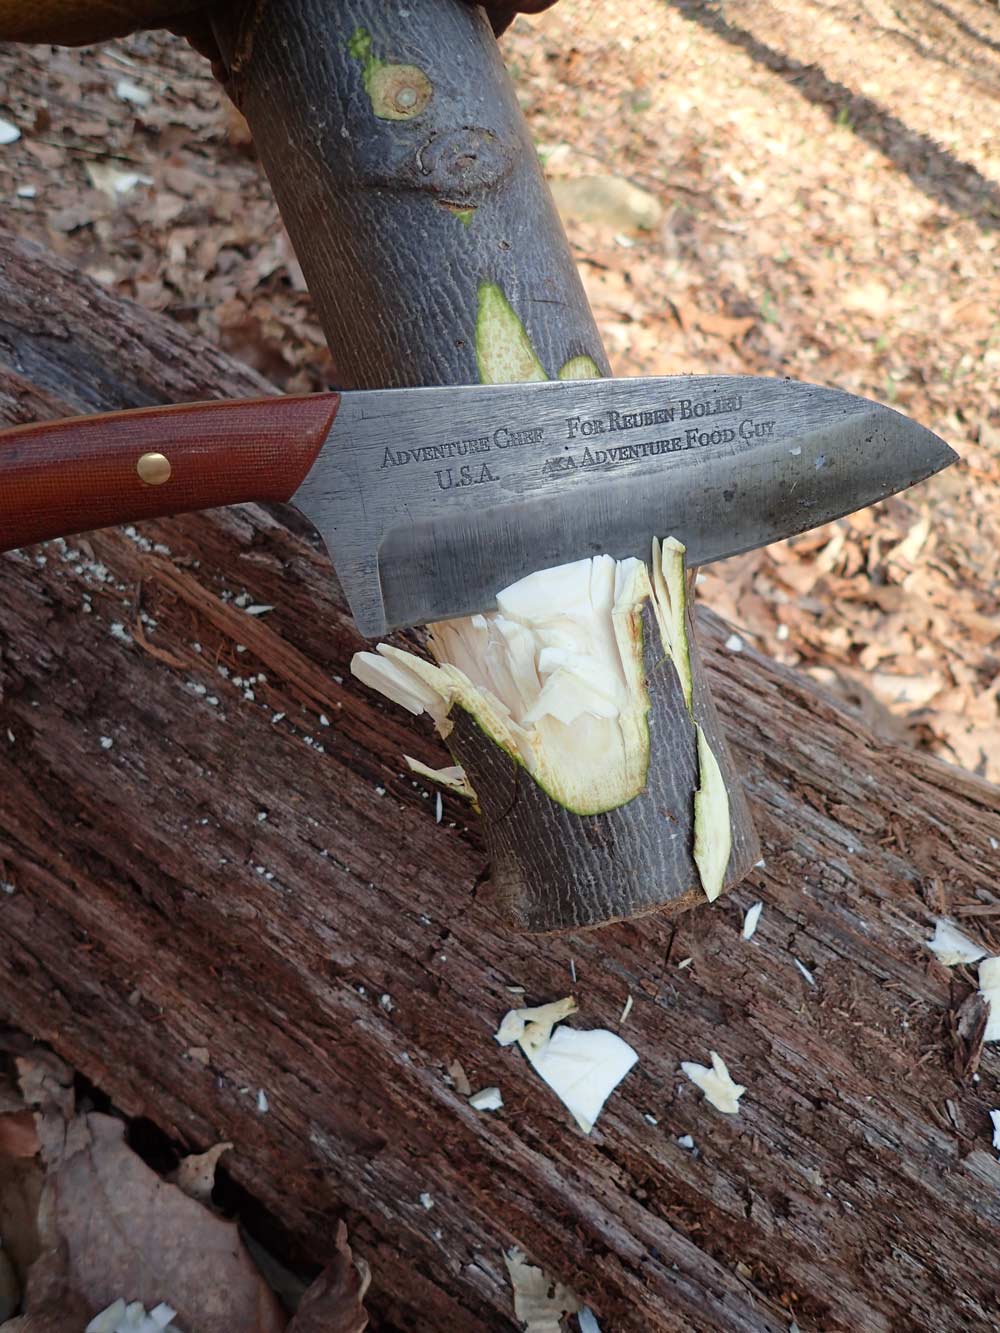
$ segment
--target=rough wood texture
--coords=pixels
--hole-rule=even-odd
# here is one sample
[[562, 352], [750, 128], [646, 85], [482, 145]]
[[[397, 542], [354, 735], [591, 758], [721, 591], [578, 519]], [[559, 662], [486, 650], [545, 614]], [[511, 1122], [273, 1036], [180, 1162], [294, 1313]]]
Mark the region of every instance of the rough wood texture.
[[0, 551], [105, 526], [251, 500], [287, 501], [302, 482], [330, 430], [340, 399], [338, 393], [191, 404], [78, 417], [63, 421], [20, 426], [0, 434]]
[[[74, 1063], [130, 1113], [150, 1117], [191, 1147], [232, 1139], [234, 1173], [282, 1219], [306, 1254], [329, 1257], [340, 1216], [373, 1269], [376, 1328], [436, 1333], [510, 1329], [512, 1307], [499, 1251], [514, 1242], [587, 1299], [613, 1333], [786, 1330], [792, 1316], [804, 1332], [991, 1329], [998, 1315], [994, 1249], [1000, 1214], [1000, 1167], [989, 1141], [1000, 1061], [988, 1047], [978, 1085], [954, 1078], [948, 1018], [972, 984], [939, 968], [922, 945], [938, 911], [957, 912], [974, 935], [996, 917], [1000, 791], [930, 758], [881, 741], [811, 682], [752, 653], [725, 651], [726, 626], [702, 613], [709, 676], [752, 794], [767, 865], [744, 889], [671, 923], [657, 917], [557, 939], [511, 935], [496, 914], [464, 803], [447, 797], [440, 826], [430, 797], [402, 771], [402, 751], [439, 764], [446, 756], [429, 732], [353, 683], [342, 668], [358, 642], [323, 555], [259, 508], [201, 514], [0, 559], [0, 1009]], [[157, 381], [169, 398], [266, 392], [260, 378], [20, 244], [0, 246], [0, 415], [7, 420], [148, 401]], [[623, 1031], [641, 1058], [587, 1139], [514, 1051], [500, 1051], [490, 1034], [513, 998], [507, 986], [524, 986], [529, 1003], [577, 992], [581, 1025], [616, 1027], [627, 994], [636, 1002]], [[679, 1072], [680, 1059], [706, 1060], [716, 1048], [748, 1090], [738, 1119], [715, 1114]], [[444, 1077], [457, 1057], [475, 1086], [501, 1085], [505, 1110], [475, 1114]], [[741, 910], [759, 896], [766, 905], [754, 940], [739, 940]], [[251, 617], [238, 604], [243, 594], [275, 611]], [[676, 1143], [691, 1132], [697, 1154]]]
[[[572, 376], [608, 372], [607, 360], [528, 128], [483, 12], [446, 0], [416, 0], [401, 9], [375, 0], [263, 0], [219, 18], [216, 29], [229, 66], [228, 89], [246, 115], [313, 295], [343, 385], [368, 388], [554, 377], [575, 361]], [[586, 830], [553, 801], [532, 799], [486, 837], [498, 857], [493, 869], [513, 919], [538, 931], [616, 920], [665, 902], [674, 907], [696, 901], [702, 887], [691, 856], [694, 788], [679, 792], [679, 774], [697, 775], [682, 759], [669, 776], [659, 767], [690, 747], [688, 718], [665, 704], [657, 710], [664, 729], [655, 760], [681, 824], [663, 813], [663, 790], [656, 787]], [[728, 882], [739, 882], [754, 863], [756, 842], [738, 777], [717, 745], [734, 821]], [[510, 809], [502, 794], [482, 795], [486, 821]], [[606, 835], [622, 838], [621, 856], [608, 851]], [[553, 852], [542, 870], [538, 848]]]
[[[484, 814], [483, 827], [498, 904], [519, 927], [544, 931], [582, 928], [642, 915], [658, 908], [671, 917], [707, 900], [693, 856], [695, 830], [692, 794], [700, 785], [695, 719], [723, 765], [733, 772], [732, 758], [698, 659], [693, 660], [694, 695], [690, 714], [676, 670], [663, 650], [652, 609], [643, 613], [643, 651], [651, 704], [649, 713], [650, 761], [644, 793], [626, 805], [595, 816], [577, 816], [561, 807], [503, 750], [490, 741], [470, 716], [459, 709], [447, 745], [470, 779]], [[729, 858], [725, 887], [731, 887], [759, 857], [759, 848], [741, 785], [730, 791], [730, 825], [738, 841]], [[687, 620], [689, 644], [695, 645], [696, 637], [689, 604]], [[540, 826], [551, 832], [547, 839], [537, 836]]]

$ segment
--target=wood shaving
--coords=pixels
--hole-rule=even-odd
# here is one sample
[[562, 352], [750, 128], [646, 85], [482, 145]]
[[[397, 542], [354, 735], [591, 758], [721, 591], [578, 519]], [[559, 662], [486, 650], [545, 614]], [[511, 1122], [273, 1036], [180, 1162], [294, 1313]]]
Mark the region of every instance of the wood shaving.
[[702, 1090], [707, 1101], [722, 1113], [735, 1115], [739, 1113], [739, 1099], [746, 1091], [745, 1087], [734, 1083], [722, 1058], [713, 1050], [710, 1054], [712, 1065], [711, 1069], [693, 1062], [682, 1062], [681, 1068], [685, 1075]]
[[516, 1041], [534, 1069], [569, 1109], [585, 1134], [590, 1132], [607, 1098], [638, 1059], [637, 1053], [616, 1034], [600, 1029], [591, 1031], [563, 1028], [553, 1031], [554, 1025], [578, 1010], [575, 998], [571, 996], [543, 1006], [509, 1011], [494, 1037], [500, 1045], [507, 1046]]
[[469, 1103], [474, 1109], [482, 1111], [492, 1111], [502, 1109], [503, 1101], [500, 1090], [496, 1085], [481, 1090], [469, 1097]]
[[447, 1072], [453, 1083], [456, 1090], [460, 1096], [470, 1097], [472, 1093], [472, 1087], [462, 1065], [457, 1059], [447, 1065]]
[[525, 1333], [562, 1333], [562, 1315], [577, 1313], [581, 1307], [580, 1301], [571, 1290], [547, 1276], [540, 1268], [528, 1264], [523, 1252], [515, 1247], [503, 1254], [513, 1290], [514, 1316], [524, 1324]]
[[745, 915], [742, 928], [742, 937], [745, 941], [751, 939], [755, 932], [763, 909], [763, 902], [757, 902], [748, 909]]
[[176, 1313], [170, 1306], [162, 1302], [147, 1313], [141, 1302], [126, 1303], [124, 1299], [119, 1298], [113, 1304], [96, 1316], [87, 1324], [85, 1333], [160, 1333], [169, 1326], [170, 1333], [181, 1333], [179, 1327], [173, 1323]]
[[590, 1133], [607, 1099], [637, 1061], [639, 1056], [622, 1038], [607, 1030], [584, 1031], [560, 1026], [542, 1046], [532, 1049], [522, 1048], [535, 1070], [567, 1107], [582, 1130]]
[[1000, 1110], [993, 1109], [989, 1112], [993, 1128], [992, 1137], [992, 1146], [1000, 1153]]
[[495, 1040], [502, 1046], [508, 1046], [517, 1041], [524, 1047], [537, 1048], [548, 1039], [555, 1024], [577, 1011], [578, 1007], [574, 997], [568, 997], [539, 1007], [514, 1009], [505, 1015], [495, 1035]]
[[935, 923], [935, 931], [933, 937], [926, 942], [926, 947], [932, 951], [943, 965], [950, 966], [975, 963], [986, 955], [987, 950], [964, 935], [952, 922], [945, 918], [938, 918]]
[[472, 801], [476, 801], [476, 794], [470, 784], [463, 768], [459, 764], [436, 769], [430, 767], [409, 755], [404, 754], [403, 758], [411, 772], [442, 786]]
[[816, 983], [812, 972], [797, 958], [793, 958], [795, 965], [807, 982], [810, 987], [815, 987]]
[[980, 992], [988, 1007], [988, 1015], [983, 1038], [984, 1042], [1000, 1040], [1000, 957], [987, 957], [980, 962], [978, 973]]

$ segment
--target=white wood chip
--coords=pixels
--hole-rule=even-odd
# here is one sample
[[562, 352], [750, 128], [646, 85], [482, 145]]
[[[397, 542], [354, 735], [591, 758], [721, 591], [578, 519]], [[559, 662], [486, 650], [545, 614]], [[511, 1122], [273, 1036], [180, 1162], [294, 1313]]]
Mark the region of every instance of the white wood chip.
[[681, 1068], [685, 1075], [703, 1091], [707, 1101], [724, 1114], [739, 1114], [739, 1099], [746, 1091], [745, 1087], [734, 1083], [722, 1058], [713, 1049], [710, 1053], [712, 1067], [708, 1068], [699, 1064], [690, 1062], [682, 1062]]
[[568, 1108], [583, 1131], [590, 1133], [607, 1099], [639, 1058], [637, 1054], [622, 1038], [607, 1030], [586, 1031], [560, 1026], [543, 1046], [533, 1050], [522, 1047], [534, 1069]]
[[994, 1149], [1000, 1152], [1000, 1110], [990, 1110], [990, 1116], [993, 1127], [992, 1142]]
[[982, 960], [979, 965], [978, 976], [980, 992], [988, 1006], [988, 1015], [983, 1042], [1000, 1040], [1000, 957], [989, 957]]
[[469, 1103], [474, 1109], [482, 1111], [492, 1111], [502, 1109], [503, 1105], [502, 1095], [499, 1088], [494, 1086], [482, 1089], [469, 1097]]
[[629, 1016], [633, 1007], [634, 1001], [631, 992], [627, 997], [619, 1021], [620, 1025], [625, 1023]]
[[763, 909], [763, 902], [755, 902], [747, 911], [744, 918], [742, 929], [742, 937], [745, 941], [751, 939], [755, 932]]
[[578, 1313], [577, 1317], [579, 1326], [580, 1333], [602, 1333], [597, 1320], [592, 1311], [587, 1307], [583, 1307]]
[[938, 918], [935, 923], [935, 934], [926, 944], [944, 966], [952, 966], [975, 963], [986, 955], [987, 950], [969, 939], [947, 918]]
[[576, 999], [571, 996], [547, 1005], [508, 1011], [495, 1035], [495, 1041], [504, 1046], [517, 1042], [534, 1069], [570, 1110], [580, 1127], [587, 1133], [591, 1131], [606, 1100], [638, 1059], [636, 1052], [616, 1034], [602, 1029], [588, 1031], [561, 1027], [553, 1031], [556, 1024], [577, 1011]]
[[816, 983], [812, 972], [797, 958], [792, 957], [797, 968], [811, 987], [815, 987]]
[[0, 146], [5, 146], [15, 142], [21, 137], [21, 133], [17, 126], [1, 118], [0, 119]]

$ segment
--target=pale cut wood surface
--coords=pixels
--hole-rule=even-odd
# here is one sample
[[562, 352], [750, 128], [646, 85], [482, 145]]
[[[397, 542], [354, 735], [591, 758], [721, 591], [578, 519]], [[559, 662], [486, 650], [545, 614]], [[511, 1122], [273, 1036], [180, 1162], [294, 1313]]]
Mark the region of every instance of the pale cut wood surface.
[[[439, 826], [432, 797], [403, 774], [403, 750], [434, 764], [446, 756], [429, 731], [353, 683], [345, 666], [357, 642], [322, 553], [271, 515], [249, 507], [118, 531], [0, 559], [0, 1000], [1, 1015], [51, 1044], [131, 1114], [147, 1116], [192, 1148], [231, 1138], [233, 1170], [318, 1260], [331, 1255], [339, 1216], [372, 1269], [374, 1327], [386, 1330], [508, 1330], [513, 1316], [500, 1250], [514, 1242], [590, 1302], [608, 1333], [664, 1330], [831, 1330], [988, 1329], [996, 1326], [1000, 1167], [990, 1146], [989, 1108], [999, 1104], [997, 1055], [988, 1047], [978, 1085], [954, 1079], [947, 1016], [971, 985], [937, 966], [922, 945], [939, 910], [995, 912], [1000, 791], [930, 758], [881, 742], [815, 684], [752, 653], [725, 650], [728, 627], [702, 613], [709, 674], [763, 833], [765, 868], [713, 908], [552, 940], [512, 936], [493, 911], [482, 851], [461, 803], [446, 796]], [[26, 244], [6, 238], [0, 248], [0, 414], [6, 419], [263, 389], [260, 379], [164, 321], [124, 304]], [[534, 1003], [576, 990], [580, 1026], [616, 1026], [628, 993], [636, 1003], [622, 1031], [641, 1056], [588, 1139], [513, 1051], [501, 1051], [490, 1038], [514, 984]], [[680, 1059], [706, 1060], [716, 1048], [747, 1091], [738, 1119], [715, 1113], [679, 1072]], [[476, 1114], [444, 1078], [458, 1057], [474, 1087], [501, 1085], [505, 1110]], [[766, 905], [754, 940], [740, 940], [741, 910], [759, 897]], [[973, 934], [995, 918], [965, 917]], [[690, 1132], [698, 1154], [677, 1145]]]

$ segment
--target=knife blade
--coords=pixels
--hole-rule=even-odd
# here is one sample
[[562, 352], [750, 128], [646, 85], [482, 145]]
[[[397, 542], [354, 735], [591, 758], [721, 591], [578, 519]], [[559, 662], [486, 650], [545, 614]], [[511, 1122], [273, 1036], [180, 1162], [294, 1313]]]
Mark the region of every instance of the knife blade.
[[679, 376], [377, 390], [147, 409], [24, 426], [0, 433], [0, 550], [94, 527], [250, 500], [277, 500], [294, 504], [314, 523], [328, 549], [361, 634], [375, 638], [391, 629], [491, 609], [496, 591], [529, 572], [595, 554], [647, 556], [652, 536], [675, 536], [687, 546], [689, 565], [707, 563], [799, 533], [886, 497], [937, 472], [957, 457], [934, 433], [881, 404], [840, 391], [788, 380], [740, 376]]

